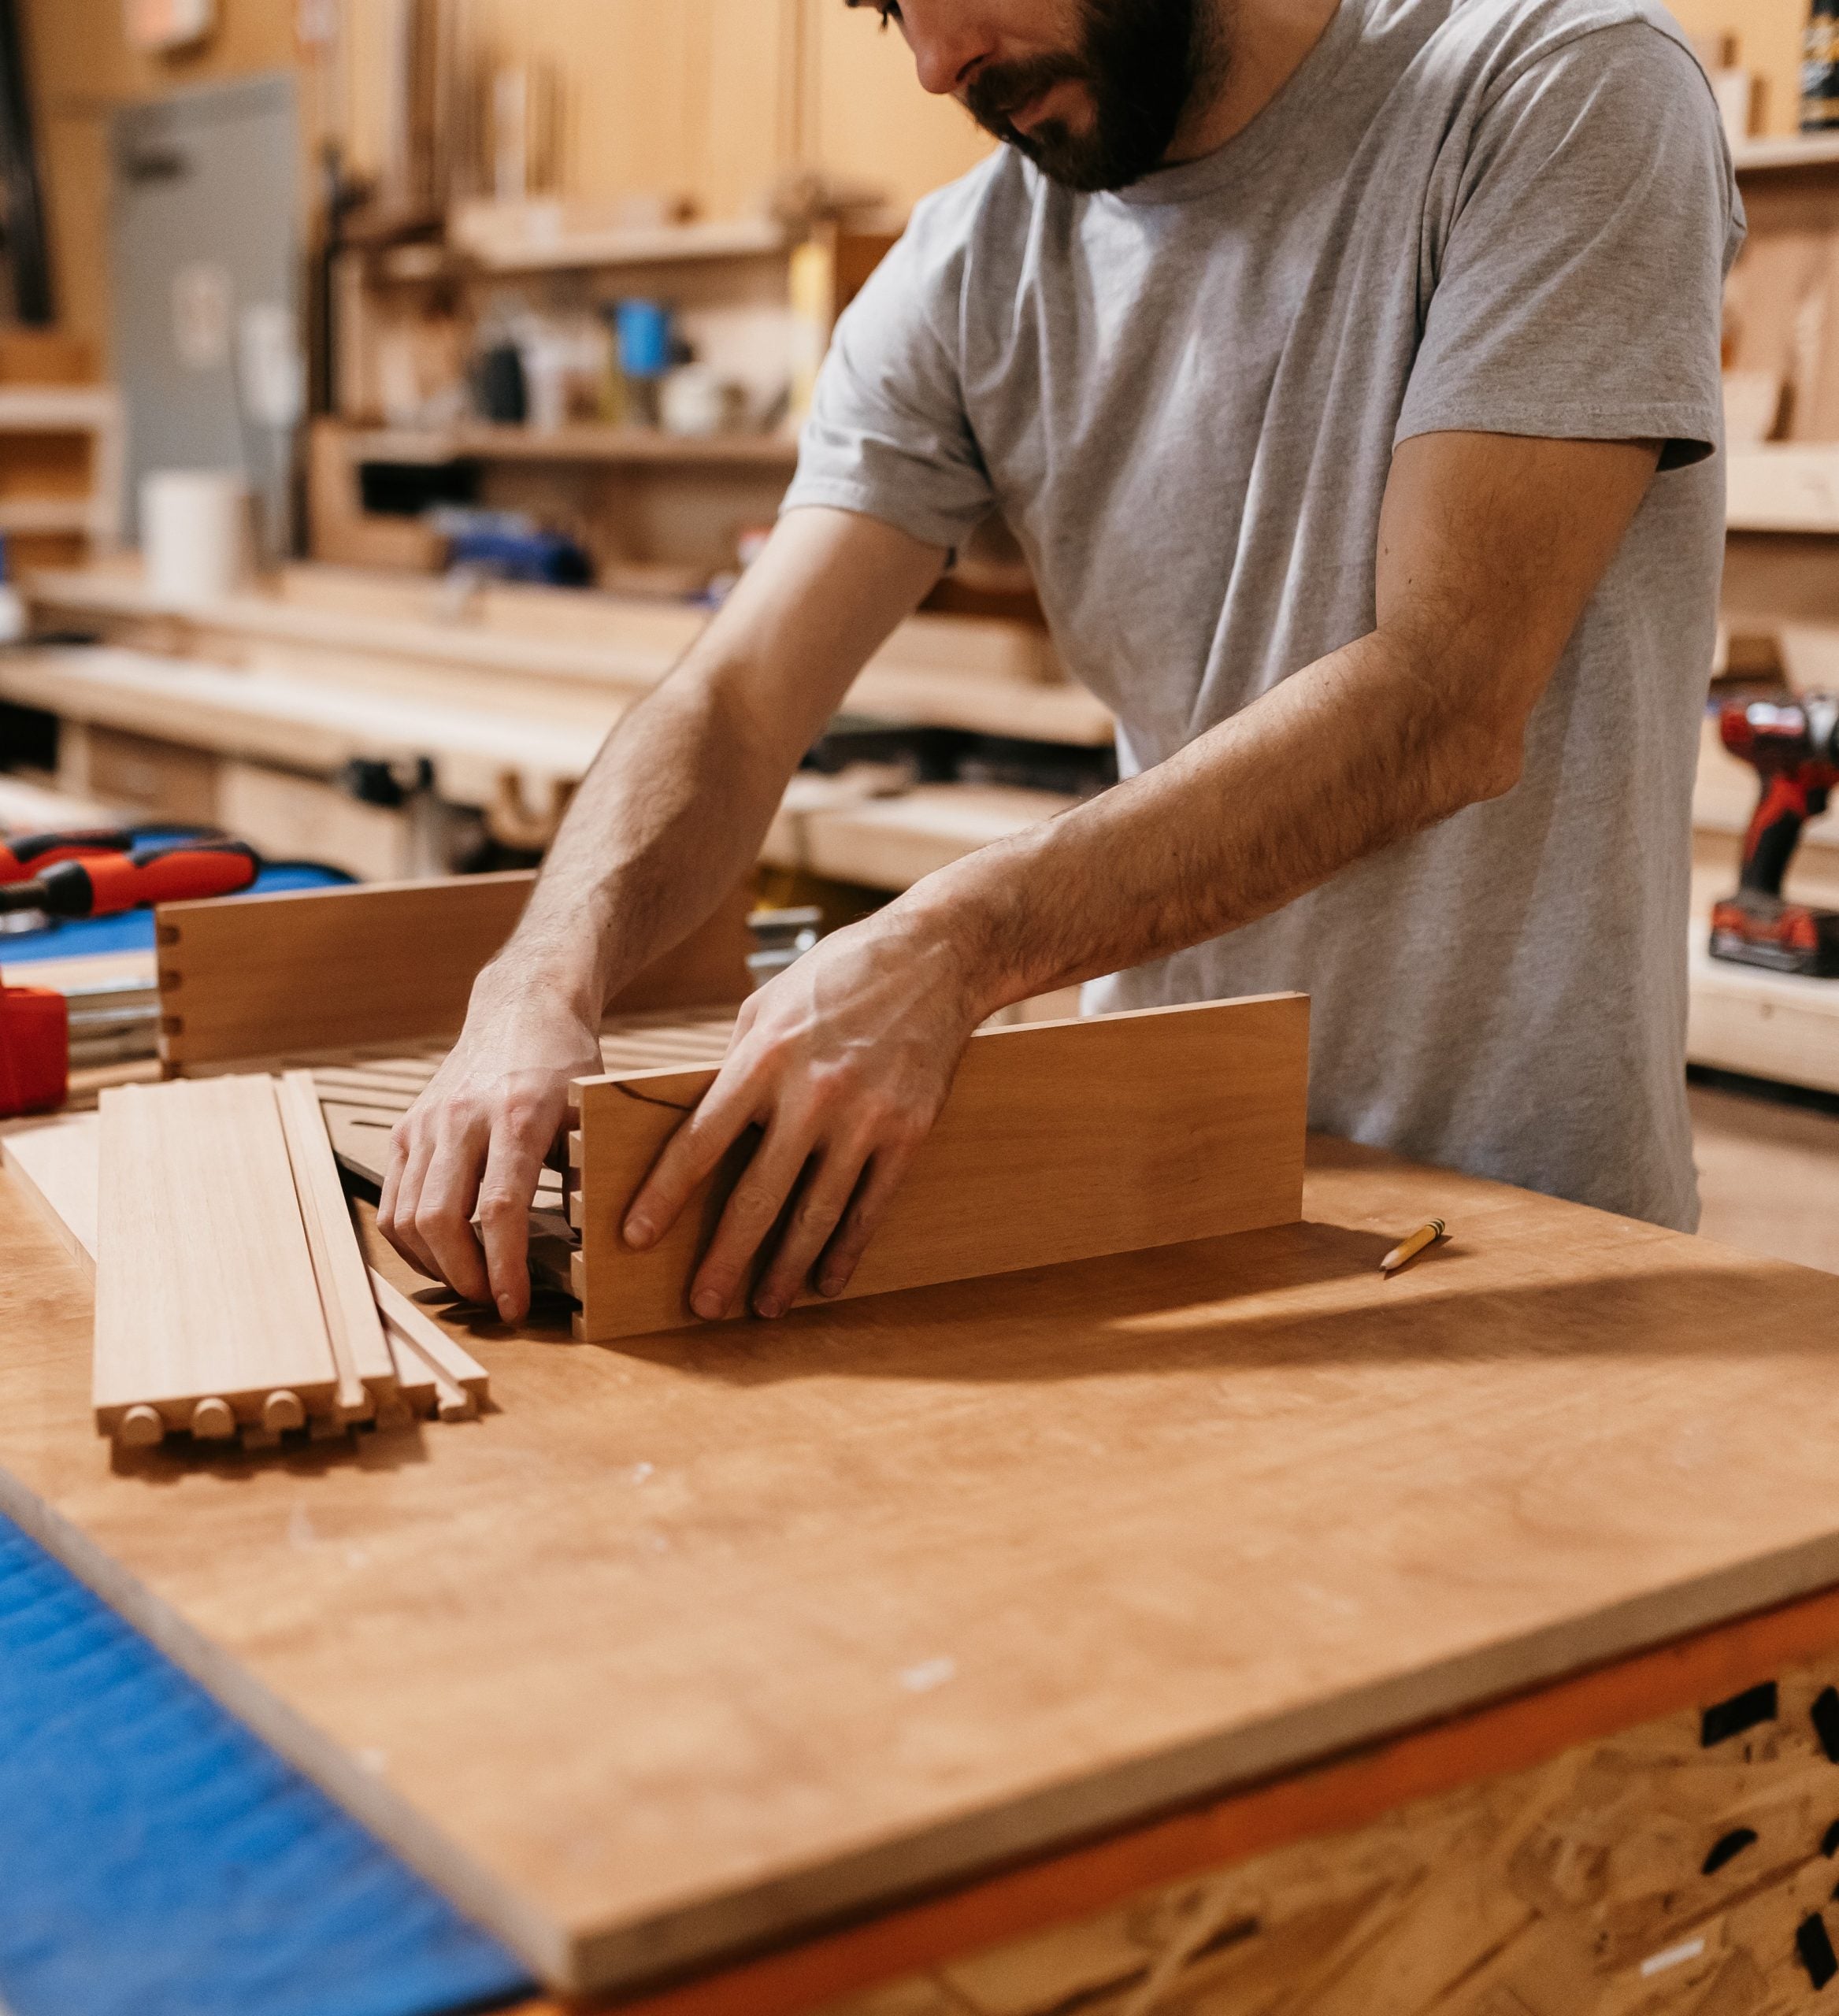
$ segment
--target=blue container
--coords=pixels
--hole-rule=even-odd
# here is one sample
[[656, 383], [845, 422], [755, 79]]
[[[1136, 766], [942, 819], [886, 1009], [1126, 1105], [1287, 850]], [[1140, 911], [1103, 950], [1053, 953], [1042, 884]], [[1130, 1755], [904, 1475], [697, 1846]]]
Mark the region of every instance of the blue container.
[[662, 378], [670, 369], [673, 360], [673, 311], [668, 304], [647, 299], [627, 299], [615, 303], [615, 321], [621, 371], [629, 378], [643, 380]]

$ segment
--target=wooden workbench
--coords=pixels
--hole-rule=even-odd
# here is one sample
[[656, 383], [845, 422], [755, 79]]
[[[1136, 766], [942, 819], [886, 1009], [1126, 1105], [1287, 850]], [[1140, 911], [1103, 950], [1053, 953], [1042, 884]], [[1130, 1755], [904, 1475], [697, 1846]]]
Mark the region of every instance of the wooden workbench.
[[[1518, 1193], [1318, 1142], [1300, 1226], [602, 1350], [566, 1346], [561, 1326], [473, 1334], [502, 1412], [415, 1440], [115, 1469], [87, 1419], [88, 1296], [81, 1272], [0, 1181], [0, 1503], [284, 1751], [558, 1985], [640, 1988], [675, 1971], [707, 1976], [647, 2007], [772, 2016], [907, 1977], [879, 2010], [1044, 2011], [1049, 1977], [1116, 1974], [1120, 1941], [1207, 1968], [1257, 1956], [1293, 1997], [1214, 2008], [1411, 2010], [1410, 1984], [1356, 2003], [1292, 1999], [1353, 1914], [1421, 1895], [1444, 1913], [1436, 1952], [1481, 1941], [1505, 1999], [1437, 2005], [1496, 2013], [1623, 2007], [1574, 1999], [1578, 1966], [1640, 1974], [1688, 1918], [1702, 1943], [1667, 1978], [1700, 1996], [1729, 1959], [1737, 1906], [1773, 1917], [1745, 1966], [1792, 1968], [1839, 1786], [1807, 1722], [1839, 1611], [1818, 1602], [1734, 1636], [1715, 1626], [1839, 1583], [1839, 1281]], [[1289, 1945], [1261, 1944], [1235, 1910], [1185, 1944], [1182, 1898], [1231, 1901], [1239, 1865], [1268, 1884], [1270, 1853], [1288, 1855], [1288, 1889], [1259, 1907]], [[1690, 1710], [1772, 1678], [1772, 1717], [1702, 1755]], [[1527, 1980], [1568, 1979], [1574, 1999], [1548, 2003], [1496, 1962], [1510, 1921], [1572, 1942], [1571, 1973], [1522, 1944]], [[1389, 1285], [1374, 1270], [1390, 1235], [1434, 1213], [1452, 1221], [1454, 1242]], [[1453, 1715], [1390, 1774], [1337, 1756]], [[1740, 1807], [1769, 1855], [1700, 1875]], [[1526, 1827], [1499, 1772], [1546, 1771]], [[1145, 2009], [1140, 1984], [1068, 2007]], [[1596, 1944], [1591, 1910], [1615, 1906], [1617, 1939]], [[1330, 1836], [1354, 1826], [1361, 1859], [1339, 1864]], [[979, 1999], [937, 1986], [983, 1966]], [[1696, 1650], [1630, 1656], [1696, 1631]], [[1398, 1954], [1423, 1943], [1392, 1911]]]

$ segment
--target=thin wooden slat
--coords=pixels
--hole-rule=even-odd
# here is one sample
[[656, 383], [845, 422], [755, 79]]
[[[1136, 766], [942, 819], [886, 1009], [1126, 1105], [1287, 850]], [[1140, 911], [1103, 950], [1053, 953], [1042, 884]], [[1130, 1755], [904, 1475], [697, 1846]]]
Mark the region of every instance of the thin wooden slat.
[[443, 1423], [475, 1418], [479, 1405], [474, 1395], [459, 1385], [449, 1374], [444, 1366], [418, 1347], [417, 1339], [391, 1327], [391, 1343], [399, 1360], [417, 1359], [427, 1368], [433, 1383], [435, 1410]]
[[438, 1373], [479, 1399], [488, 1397], [490, 1380], [486, 1369], [425, 1312], [374, 1269], [368, 1277], [376, 1310], [390, 1328], [410, 1340]]
[[[510, 873], [160, 906], [157, 918], [163, 1062], [177, 1074], [297, 1052], [450, 1036], [462, 1027], [474, 977], [508, 937], [527, 901], [533, 876]], [[738, 1000], [747, 991], [747, 894], [738, 888], [707, 922], [636, 979], [611, 1007], [632, 1010]]]
[[414, 1415], [427, 1415], [436, 1411], [438, 1395], [433, 1369], [399, 1332], [386, 1325], [386, 1338], [396, 1375], [399, 1401]]
[[274, 1089], [268, 1079], [228, 1078], [202, 1083], [115, 1088], [102, 1094], [93, 1403], [97, 1429], [108, 1435], [135, 1404], [155, 1406], [170, 1429], [189, 1428], [200, 1405], [222, 1400], [239, 1422], [260, 1426], [264, 1400], [277, 1388], [294, 1391], [314, 1414], [329, 1414], [336, 1404], [337, 1377]]
[[[1282, 995], [983, 1032], [972, 1040], [938, 1125], [916, 1159], [847, 1292], [851, 1297], [1019, 1270], [1291, 1222], [1300, 1210], [1307, 1106], [1308, 1002], [1303, 996]], [[599, 1342], [691, 1325], [686, 1292], [744, 1154], [732, 1154], [659, 1245], [642, 1254], [626, 1247], [621, 1230], [628, 1207], [666, 1141], [714, 1081], [714, 1070], [640, 1073], [578, 1084], [583, 1166], [571, 1210], [581, 1233], [580, 1336]]]
[[289, 1072], [279, 1082], [276, 1094], [334, 1358], [339, 1371], [339, 1406], [346, 1420], [368, 1419], [395, 1392], [395, 1366], [387, 1345], [310, 1073]]

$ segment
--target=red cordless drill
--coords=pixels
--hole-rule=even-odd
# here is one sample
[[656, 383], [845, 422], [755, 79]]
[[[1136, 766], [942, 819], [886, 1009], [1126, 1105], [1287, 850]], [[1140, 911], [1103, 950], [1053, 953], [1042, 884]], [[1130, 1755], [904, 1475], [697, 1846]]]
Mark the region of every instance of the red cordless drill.
[[1726, 748], [1760, 773], [1763, 793], [1746, 836], [1739, 891], [1714, 908], [1711, 949], [1714, 957], [1784, 973], [1818, 977], [1839, 977], [1839, 914], [1783, 900], [1783, 883], [1807, 821], [1825, 813], [1831, 791], [1839, 782], [1839, 696], [1822, 694], [1727, 706], [1720, 716], [1721, 736]]

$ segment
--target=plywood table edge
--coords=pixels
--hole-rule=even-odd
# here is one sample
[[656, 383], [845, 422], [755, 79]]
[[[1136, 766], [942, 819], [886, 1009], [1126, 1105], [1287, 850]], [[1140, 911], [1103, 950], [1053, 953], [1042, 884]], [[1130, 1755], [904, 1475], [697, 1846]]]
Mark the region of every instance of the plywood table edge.
[[[1281, 1774], [1305, 1771], [1337, 1755], [1468, 1711], [1568, 1675], [1639, 1655], [1755, 1611], [1788, 1603], [1839, 1584], [1839, 1532], [1622, 1603], [1581, 1624], [1570, 1622], [1390, 1677], [1337, 1698], [1130, 1761], [1101, 1774], [1045, 1787], [996, 1812], [968, 1809], [921, 1833], [875, 1844], [763, 1885], [659, 1910], [644, 1923], [578, 1937], [565, 1987], [614, 1992], [717, 1962], [769, 1940], [782, 1944], [788, 1922], [815, 1929], [899, 1899], [974, 1881], [979, 1871], [1052, 1854], [1054, 1844], [1120, 1833], [1155, 1815], [1221, 1799]], [[717, 1918], [725, 1931], [719, 1949], [713, 1944], [709, 1926]]]
[[558, 1929], [510, 1893], [354, 1756], [343, 1754], [308, 1722], [254, 1679], [71, 1524], [0, 1467], [0, 1511], [241, 1721], [443, 1893], [462, 1912], [500, 1938], [545, 1981], [566, 1981], [570, 1977], [569, 1941]]
[[832, 2001], [1023, 1939], [1069, 1926], [1164, 1884], [1209, 1874], [1296, 1843], [1351, 1833], [1414, 1802], [1548, 1762], [1582, 1744], [1614, 1737], [1644, 1721], [1724, 1699], [1771, 1678], [1784, 1666], [1839, 1647], [1839, 1587], [1831, 1587], [1436, 1721], [1040, 1858], [664, 1988], [583, 1999], [538, 1999], [516, 2006], [512, 2016], [805, 2016]]

